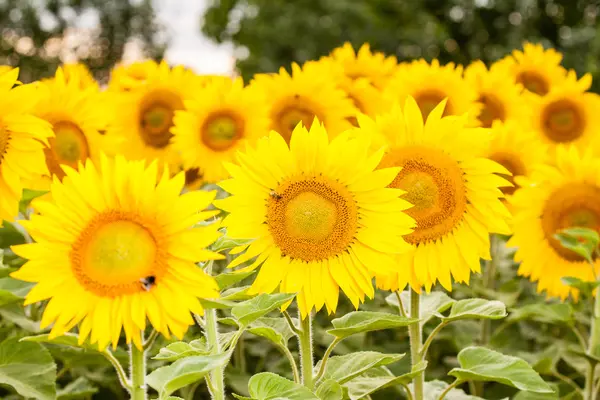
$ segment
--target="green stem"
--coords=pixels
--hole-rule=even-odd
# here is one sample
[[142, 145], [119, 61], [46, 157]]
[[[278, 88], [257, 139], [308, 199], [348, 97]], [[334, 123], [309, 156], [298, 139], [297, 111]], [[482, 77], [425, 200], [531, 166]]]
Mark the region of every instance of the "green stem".
[[394, 292], [398, 301], [399, 307], [399, 312], [401, 316], [406, 317], [407, 317], [406, 311], [404, 307], [402, 299], [400, 294], [397, 290], [396, 292]]
[[315, 381], [318, 382], [323, 376], [326, 370], [326, 365], [330, 355], [335, 347], [342, 339], [336, 337], [329, 346], [323, 356], [319, 370], [315, 378]]
[[[588, 348], [588, 353], [596, 357], [600, 356], [600, 294], [597, 288], [594, 299], [594, 305], [590, 331], [590, 336]], [[589, 364], [586, 376], [585, 389], [585, 400], [591, 400], [595, 399], [594, 390], [595, 365], [591, 363]], [[590, 259], [590, 264], [593, 270], [595, 268], [593, 263]], [[598, 279], [597, 275], [595, 279]]]
[[[219, 339], [218, 327], [216, 311], [215, 309], [207, 309], [205, 312], [205, 331], [207, 342], [211, 351], [211, 354], [221, 354], [221, 349]], [[215, 400], [225, 400], [224, 387], [224, 379], [223, 368], [217, 367], [211, 373], [211, 380], [213, 384], [212, 399]]]
[[443, 321], [438, 324], [431, 333], [426, 340], [421, 350], [421, 355], [422, 359], [426, 359], [427, 352], [436, 335], [446, 326], [448, 325], [448, 322]]
[[[421, 352], [422, 336], [422, 327], [419, 321], [409, 326], [409, 330], [411, 353], [411, 360], [413, 368], [423, 360]], [[424, 400], [424, 373], [422, 372], [413, 378], [414, 400]], [[410, 312], [411, 319], [412, 318], [420, 319], [420, 295], [411, 289]]]
[[291, 352], [286, 346], [280, 345], [279, 346], [280, 350], [281, 350], [288, 360], [292, 369], [293, 376], [294, 378], [294, 382], [300, 384], [301, 382], [300, 376], [297, 365], [292, 353]]
[[404, 389], [407, 399], [408, 400], [413, 400], [413, 397], [410, 389], [406, 384], [400, 383], [399, 382], [400, 386]]
[[[498, 258], [500, 255], [500, 248], [501, 244], [499, 238], [495, 235], [491, 235], [490, 240], [490, 250], [491, 260], [486, 262], [486, 266], [483, 272], [483, 283], [485, 288], [488, 289], [494, 290]], [[481, 344], [485, 346], [489, 343], [491, 335], [491, 320], [485, 319], [481, 321], [481, 335], [480, 340]]]
[[158, 332], [156, 329], [153, 329], [147, 340], [143, 343], [143, 349], [145, 350], [149, 350], [157, 339], [159, 333]]
[[108, 348], [102, 354], [113, 366], [116, 370], [119, 381], [125, 390], [131, 391], [131, 384], [130, 384], [124, 369], [120, 363]]
[[131, 344], [130, 348], [131, 386], [131, 400], [146, 400], [146, 386], [145, 382], [146, 370], [146, 355], [143, 349], [139, 350], [135, 344]]
[[304, 320], [300, 314], [299, 316], [301, 323], [301, 331], [299, 337], [299, 343], [302, 374], [302, 384], [312, 391], [314, 387], [313, 374], [313, 357], [312, 334], [312, 318], [310, 312]]
[[438, 400], [443, 400], [447, 394], [461, 383], [463, 383], [459, 380], [456, 380], [443, 391], [438, 398]]

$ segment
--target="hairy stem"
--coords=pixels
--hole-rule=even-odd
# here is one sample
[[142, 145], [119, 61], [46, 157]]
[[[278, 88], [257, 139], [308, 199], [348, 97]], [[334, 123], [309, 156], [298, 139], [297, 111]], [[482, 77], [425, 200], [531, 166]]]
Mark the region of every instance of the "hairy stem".
[[312, 334], [312, 318], [310, 312], [303, 320], [301, 315], [299, 315], [301, 323], [301, 332], [299, 336], [299, 343], [301, 363], [302, 373], [302, 384], [312, 391], [314, 387], [313, 374], [313, 357]]
[[[423, 360], [421, 351], [422, 339], [422, 325], [418, 322], [409, 326], [409, 330], [411, 354], [411, 360], [413, 368]], [[414, 400], [424, 400], [424, 373], [422, 372], [413, 378]], [[412, 290], [411, 289], [410, 312], [410, 318], [420, 319], [420, 294]]]
[[130, 392], [131, 396], [131, 400], [146, 400], [146, 385], [145, 381], [146, 373], [146, 352], [142, 349], [138, 349], [135, 344], [131, 344], [130, 348], [131, 388]]
[[[218, 325], [216, 311], [215, 309], [207, 309], [205, 312], [205, 325], [206, 331], [205, 331], [207, 342], [211, 350], [211, 354], [219, 354], [221, 350], [219, 339]], [[213, 400], [225, 400], [224, 387], [224, 379], [223, 368], [219, 367], [211, 371], [211, 380], [213, 385], [214, 391], [211, 393]]]

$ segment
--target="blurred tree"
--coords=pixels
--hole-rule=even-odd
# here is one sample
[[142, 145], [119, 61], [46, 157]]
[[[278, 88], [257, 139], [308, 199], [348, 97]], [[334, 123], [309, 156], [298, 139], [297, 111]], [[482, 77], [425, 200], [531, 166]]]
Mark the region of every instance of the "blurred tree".
[[479, 58], [489, 62], [500, 58], [527, 40], [558, 48], [565, 53], [564, 65], [581, 73], [588, 71], [598, 76], [600, 55], [600, 35], [596, 34], [600, 27], [597, 23], [600, 6], [597, 0], [369, 0], [214, 0], [204, 17], [202, 31], [217, 42], [232, 42], [238, 50], [238, 67], [246, 78], [257, 72], [271, 72], [294, 61], [303, 62], [326, 54], [333, 48], [349, 40], [356, 48], [368, 41], [374, 49], [395, 55], [402, 60], [424, 57], [429, 60], [436, 57], [445, 62], [452, 61], [463, 63]]
[[161, 41], [160, 28], [156, 23], [151, 0], [0, 0], [0, 63], [21, 67], [21, 80], [30, 81], [51, 75], [63, 59], [69, 60], [75, 59], [88, 65], [97, 77], [102, 80], [106, 78], [110, 69], [122, 56], [126, 44], [133, 39], [145, 55], [152, 58], [161, 58], [164, 51], [164, 45]]

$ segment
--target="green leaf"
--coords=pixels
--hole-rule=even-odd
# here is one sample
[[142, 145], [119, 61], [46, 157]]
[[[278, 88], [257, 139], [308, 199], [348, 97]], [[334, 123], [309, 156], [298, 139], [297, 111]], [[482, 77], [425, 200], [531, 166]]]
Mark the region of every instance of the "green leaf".
[[538, 322], [554, 324], [568, 324], [573, 322], [573, 310], [570, 304], [566, 303], [557, 303], [549, 304], [535, 303], [520, 308], [512, 309], [507, 321], [516, 322], [523, 320], [533, 320]]
[[215, 279], [218, 285], [220, 290], [223, 290], [230, 287], [243, 280], [251, 275], [255, 273], [255, 271], [247, 271], [245, 272], [241, 272], [223, 273], [216, 276]]
[[411, 371], [405, 374], [398, 376], [393, 375], [386, 367], [371, 368], [363, 374], [355, 378], [344, 384], [345, 387], [351, 400], [355, 400], [363, 398], [379, 390], [389, 387], [401, 384], [407, 384], [418, 374], [425, 371], [428, 362], [424, 361], [414, 366]]
[[[428, 294], [422, 294], [420, 298], [420, 324], [423, 325], [433, 318], [435, 313], [443, 313], [453, 305], [456, 301], [448, 296], [445, 292], [438, 291], [434, 291]], [[403, 291], [400, 295], [407, 314], [409, 313], [410, 303], [410, 291]], [[399, 308], [399, 304], [395, 294], [392, 294], [386, 297], [386, 302], [390, 305], [396, 308]]]
[[344, 393], [342, 386], [334, 380], [330, 379], [323, 382], [317, 389], [316, 394], [320, 400], [342, 400]]
[[13, 245], [22, 244], [26, 242], [25, 238], [21, 232], [12, 224], [6, 221], [4, 221], [0, 228], [0, 248], [6, 249]]
[[529, 364], [520, 358], [504, 355], [495, 351], [482, 347], [469, 347], [458, 353], [458, 360], [461, 367], [452, 369], [448, 374], [464, 381], [472, 380], [477, 381], [495, 381], [522, 390], [540, 393], [552, 393], [553, 391], [549, 385], [533, 370]]
[[250, 240], [240, 239], [233, 239], [227, 236], [225, 228], [219, 230], [224, 234], [218, 238], [210, 247], [211, 250], [217, 252], [222, 252], [223, 250], [227, 250], [246, 244], [250, 243]]
[[159, 399], [163, 400], [179, 389], [202, 379], [208, 373], [216, 368], [221, 368], [228, 363], [230, 353], [217, 354], [219, 355], [193, 356], [180, 359], [176, 361], [172, 364], [155, 370], [147, 376], [147, 383], [159, 393]]
[[172, 343], [160, 349], [159, 352], [153, 359], [172, 362], [185, 357], [203, 355], [208, 354], [210, 350], [207, 347], [205, 338], [199, 338], [188, 343], [179, 341]]
[[347, 314], [340, 318], [332, 320], [332, 324], [334, 328], [327, 331], [330, 334], [339, 338], [345, 338], [357, 333], [402, 327], [408, 326], [419, 321], [418, 319], [409, 318], [389, 313], [364, 311], [355, 311]]
[[554, 238], [565, 248], [574, 252], [590, 262], [593, 262], [593, 257], [594, 253], [597, 248], [600, 241], [600, 235], [595, 230], [584, 228], [575, 227], [571, 228], [565, 229], [554, 235]]
[[84, 377], [78, 377], [75, 381], [71, 382], [65, 387], [58, 391], [57, 396], [58, 400], [86, 399], [89, 398], [98, 391], [98, 388], [92, 385], [89, 380]]
[[22, 301], [33, 286], [33, 284], [26, 282], [13, 279], [9, 277], [0, 278], [0, 307], [5, 305]]
[[28, 342], [43, 343], [47, 343], [66, 346], [84, 349], [97, 352], [100, 352], [97, 346], [89, 344], [87, 341], [80, 345], [78, 342], [78, 335], [71, 333], [66, 333], [66, 334], [50, 339], [49, 334], [43, 334], [34, 336], [30, 336], [22, 338], [21, 341]]
[[246, 326], [261, 317], [292, 300], [295, 296], [295, 294], [278, 293], [276, 294], [261, 294], [251, 299], [238, 304], [231, 310], [232, 315], [242, 326]]
[[11, 303], [0, 307], [0, 315], [4, 320], [9, 321], [13, 323], [18, 326], [24, 330], [29, 332], [36, 333], [40, 332], [40, 325], [38, 321], [33, 321], [25, 315], [24, 310], [22, 304], [16, 303]]
[[[438, 400], [440, 395], [444, 392], [449, 385], [448, 383], [437, 380], [425, 382], [424, 387], [424, 400]], [[462, 390], [454, 388], [449, 391], [446, 395], [444, 399], [447, 400], [486, 400], [476, 396], [468, 395]]]
[[51, 400], [56, 398], [56, 366], [49, 352], [40, 343], [23, 342], [16, 338], [11, 338], [0, 343], [0, 383], [11, 386], [22, 396], [42, 400]]
[[217, 299], [213, 299], [201, 298], [199, 299], [203, 307], [207, 309], [228, 309], [232, 308], [237, 305], [237, 303], [219, 298]]
[[290, 328], [287, 322], [284, 318], [278, 318], [262, 317], [252, 323], [247, 331], [255, 335], [263, 337], [276, 344], [287, 347], [288, 341], [295, 335]]
[[251, 376], [248, 384], [249, 392], [252, 399], [261, 400], [281, 399], [294, 400], [316, 400], [320, 399], [315, 394], [305, 387], [273, 373], [266, 372]]
[[47, 191], [43, 191], [27, 189], [23, 189], [22, 196], [19, 203], [19, 210], [22, 214], [26, 214], [28, 208], [32, 200], [38, 197], [40, 197], [49, 192]]
[[[349, 381], [365, 372], [369, 369], [390, 364], [398, 361], [403, 358], [406, 354], [387, 354], [369, 351], [352, 353], [346, 355], [330, 357], [326, 365], [326, 369], [324, 375], [324, 379], [332, 379], [342, 384]], [[315, 368], [317, 371], [321, 364], [320, 360]]]
[[592, 292], [599, 286], [600, 286], [600, 282], [596, 281], [582, 281], [581, 279], [574, 277], [564, 277], [560, 279], [564, 284], [570, 286], [579, 290], [584, 293], [588, 296], [591, 296]]
[[495, 300], [491, 301], [483, 299], [466, 299], [455, 302], [452, 306], [448, 316], [438, 316], [444, 321], [449, 322], [466, 319], [500, 319], [506, 317], [507, 314], [505, 305], [501, 302]]
[[555, 393], [547, 393], [543, 394], [539, 393], [527, 392], [522, 391], [516, 394], [513, 398], [513, 400], [559, 400], [558, 389], [555, 389]]

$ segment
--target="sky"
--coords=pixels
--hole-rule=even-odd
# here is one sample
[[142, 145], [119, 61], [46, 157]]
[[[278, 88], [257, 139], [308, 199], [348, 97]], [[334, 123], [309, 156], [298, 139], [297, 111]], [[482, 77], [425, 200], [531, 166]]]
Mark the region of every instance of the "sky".
[[169, 46], [166, 52], [165, 57], [170, 64], [182, 64], [191, 68], [198, 73], [207, 74], [231, 74], [234, 62], [232, 45], [224, 44], [216, 44], [202, 34], [200, 29], [201, 17], [209, 4], [210, 0], [154, 0], [155, 10], [158, 19], [164, 27], [169, 38]]

